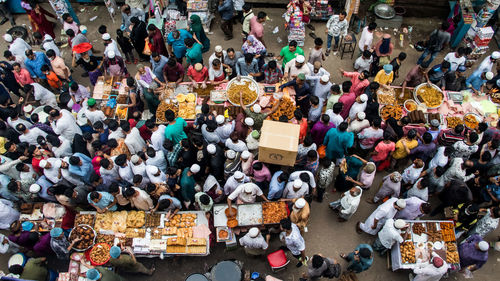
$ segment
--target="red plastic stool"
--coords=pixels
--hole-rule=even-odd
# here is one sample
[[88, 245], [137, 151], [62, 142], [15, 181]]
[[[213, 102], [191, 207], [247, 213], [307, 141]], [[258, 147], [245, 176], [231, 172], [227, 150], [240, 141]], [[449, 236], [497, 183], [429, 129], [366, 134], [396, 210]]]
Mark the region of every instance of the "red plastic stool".
[[274, 252], [267, 255], [267, 259], [270, 266], [273, 272], [275, 272], [285, 268], [288, 264], [290, 261], [288, 260], [284, 250], [280, 249], [280, 250]]

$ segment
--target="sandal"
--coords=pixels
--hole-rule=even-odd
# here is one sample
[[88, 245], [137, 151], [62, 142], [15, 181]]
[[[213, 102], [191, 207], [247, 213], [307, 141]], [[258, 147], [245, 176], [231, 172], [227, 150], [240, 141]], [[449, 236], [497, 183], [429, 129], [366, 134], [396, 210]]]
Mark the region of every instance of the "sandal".
[[357, 222], [356, 227], [356, 231], [358, 234], [362, 234], [363, 231], [361, 230], [360, 225], [361, 222]]
[[347, 255], [343, 253], [342, 252], [339, 256], [343, 259], [347, 259]]

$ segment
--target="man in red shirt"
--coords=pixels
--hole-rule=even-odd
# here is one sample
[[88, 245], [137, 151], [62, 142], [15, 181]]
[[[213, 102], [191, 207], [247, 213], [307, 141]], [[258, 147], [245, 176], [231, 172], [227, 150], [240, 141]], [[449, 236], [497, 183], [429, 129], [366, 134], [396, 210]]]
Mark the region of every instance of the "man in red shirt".
[[188, 77], [195, 86], [196, 88], [199, 82], [205, 84], [208, 78], [208, 69], [205, 67], [200, 63], [197, 63], [193, 66], [189, 66], [187, 73]]

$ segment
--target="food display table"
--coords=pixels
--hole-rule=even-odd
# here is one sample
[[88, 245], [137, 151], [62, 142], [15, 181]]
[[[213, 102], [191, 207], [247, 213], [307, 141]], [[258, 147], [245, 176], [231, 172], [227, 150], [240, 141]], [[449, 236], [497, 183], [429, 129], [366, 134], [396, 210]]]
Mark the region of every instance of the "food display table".
[[392, 270], [405, 269], [414, 269], [417, 265], [429, 263], [433, 251], [446, 261], [451, 270], [456, 270], [460, 269], [458, 250], [454, 229], [454, 225], [452, 221], [418, 220], [409, 220], [405, 222], [410, 224], [408, 230], [411, 234], [408, 239], [401, 243], [396, 243], [391, 250], [391, 254]]
[[140, 257], [156, 257], [168, 255], [206, 256], [210, 254], [209, 241], [210, 231], [208, 227], [208, 221], [203, 211], [182, 211], [177, 213], [174, 217], [169, 220], [166, 219], [166, 213], [160, 212], [152, 214], [148, 212], [138, 211], [121, 211], [119, 212], [108, 212], [101, 214], [94, 212], [80, 212], [76, 217], [75, 222], [75, 226], [86, 224], [92, 226], [97, 234], [95, 243], [106, 243], [112, 246], [121, 243], [122, 245], [132, 247], [134, 254]]
[[55, 203], [23, 203], [20, 208], [21, 210], [20, 219], [21, 223], [25, 222], [29, 222], [33, 224], [33, 226], [30, 231], [44, 232], [48, 232], [55, 227], [60, 227], [62, 222], [62, 218], [65, 214], [65, 210], [63, 206]]
[[128, 112], [128, 108], [120, 109], [120, 105], [127, 105], [129, 100], [129, 96], [125, 89], [126, 87], [126, 78], [121, 76], [100, 76], [97, 81], [92, 95], [93, 98], [96, 99], [98, 106], [108, 118], [113, 118], [116, 116], [121, 120], [126, 120]]

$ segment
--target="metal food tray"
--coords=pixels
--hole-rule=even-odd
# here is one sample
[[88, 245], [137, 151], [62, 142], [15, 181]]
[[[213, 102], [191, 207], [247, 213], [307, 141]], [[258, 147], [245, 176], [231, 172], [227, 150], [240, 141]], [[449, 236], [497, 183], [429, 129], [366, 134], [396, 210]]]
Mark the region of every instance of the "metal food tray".
[[464, 114], [463, 118], [462, 118], [464, 121], [464, 127], [465, 125], [468, 129], [472, 129], [470, 128], [466, 125], [465, 120], [464, 120], [466, 116], [471, 115], [475, 117], [478, 122], [479, 123], [483, 122], [483, 117], [482, 117], [479, 115], [475, 113], [471, 112]]
[[413, 94], [414, 96], [414, 100], [415, 100], [417, 104], [426, 106], [428, 110], [429, 109], [436, 109], [440, 107], [441, 107], [444, 102], [444, 98], [445, 98], [443, 91], [436, 85], [435, 84], [431, 84], [431, 86], [439, 92], [442, 94], [441, 102], [438, 106], [434, 107], [428, 107], [423, 101], [422, 103], [418, 97], [418, 90], [422, 87], [428, 85], [427, 83], [423, 83], [415, 87]]
[[239, 227], [240, 226], [249, 226], [260, 225], [263, 223], [262, 206], [260, 203], [256, 203], [252, 204], [242, 204], [237, 206], [238, 212], [237, 217]]
[[227, 226], [227, 218], [225, 214], [225, 210], [229, 207], [228, 206], [227, 204], [218, 204], [213, 206], [214, 224], [215, 227], [218, 227]]
[[[244, 106], [252, 106], [259, 99], [260, 95], [260, 87], [258, 83], [252, 78], [249, 76], [241, 76], [239, 82], [237, 77], [228, 82], [226, 89], [226, 90], [230, 89], [231, 85], [234, 84], [243, 83], [247, 81], [251, 82], [251, 84], [249, 87], [250, 90], [254, 91], [258, 94], [257, 95], [254, 101]], [[227, 98], [227, 100], [232, 104], [235, 106], [240, 106], [240, 103], [236, 104], [231, 101], [228, 93]]]

